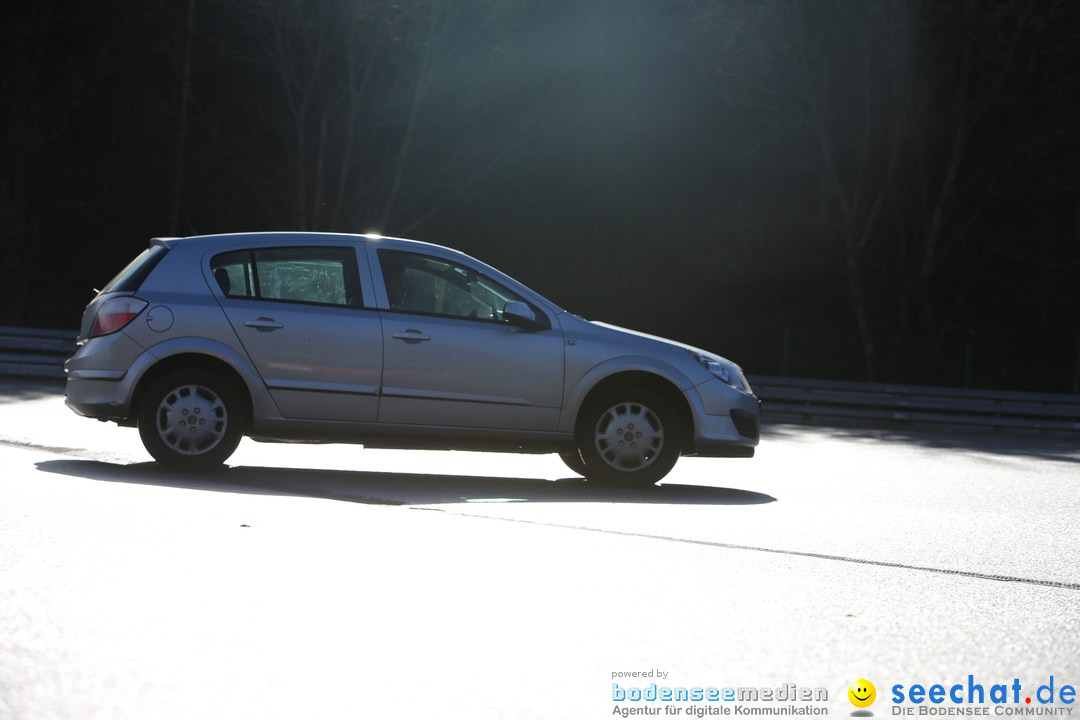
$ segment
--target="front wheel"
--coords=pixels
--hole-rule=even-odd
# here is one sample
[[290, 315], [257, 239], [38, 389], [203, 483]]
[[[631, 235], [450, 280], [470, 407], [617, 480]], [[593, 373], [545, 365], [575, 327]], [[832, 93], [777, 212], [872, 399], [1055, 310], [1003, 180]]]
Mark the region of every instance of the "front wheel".
[[180, 470], [201, 470], [220, 465], [234, 452], [243, 434], [244, 424], [242, 405], [237, 394], [228, 382], [210, 370], [194, 369], [175, 371], [166, 375], [153, 384], [142, 399], [137, 424], [145, 448], [161, 465]]
[[655, 484], [669, 473], [680, 456], [682, 440], [682, 430], [677, 413], [660, 394], [645, 388], [622, 387], [609, 390], [587, 404], [579, 419], [576, 436], [579, 451], [585, 467], [585, 475], [591, 481], [606, 484], [634, 487], [645, 487]]

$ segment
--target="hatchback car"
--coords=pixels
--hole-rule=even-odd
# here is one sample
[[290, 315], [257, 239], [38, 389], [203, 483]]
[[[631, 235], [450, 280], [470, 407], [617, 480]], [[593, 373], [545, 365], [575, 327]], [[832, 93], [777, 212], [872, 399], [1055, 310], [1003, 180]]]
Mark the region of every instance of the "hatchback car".
[[258, 441], [351, 442], [371, 447], [556, 452], [573, 471], [595, 482], [649, 486], [667, 475], [681, 454], [752, 458], [759, 434], [759, 404], [739, 366], [721, 357], [692, 347], [576, 317], [497, 270], [455, 250], [420, 242], [375, 236], [317, 233], [249, 233], [154, 240], [93, 299], [84, 312], [78, 350], [67, 362], [66, 404], [80, 415], [137, 427], [146, 449], [160, 464], [191, 471], [223, 464], [245, 434]]

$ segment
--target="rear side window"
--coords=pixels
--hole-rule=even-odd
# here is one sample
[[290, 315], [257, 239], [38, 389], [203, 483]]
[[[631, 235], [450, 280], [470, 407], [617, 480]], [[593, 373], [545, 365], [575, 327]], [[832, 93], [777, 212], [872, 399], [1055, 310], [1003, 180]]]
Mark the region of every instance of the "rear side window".
[[353, 307], [362, 307], [360, 282], [354, 249], [339, 247], [298, 247], [243, 250], [220, 254], [211, 260], [211, 269], [215, 280], [226, 297]]
[[168, 248], [160, 245], [155, 245], [143, 251], [133, 260], [101, 290], [100, 294], [115, 292], [136, 292], [155, 267], [168, 252]]

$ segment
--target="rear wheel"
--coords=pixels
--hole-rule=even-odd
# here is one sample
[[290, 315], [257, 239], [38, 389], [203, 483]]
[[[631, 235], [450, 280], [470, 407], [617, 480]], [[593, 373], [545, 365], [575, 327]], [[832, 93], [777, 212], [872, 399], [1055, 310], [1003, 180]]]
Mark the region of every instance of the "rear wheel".
[[143, 398], [137, 422], [142, 441], [147, 450], [161, 465], [180, 470], [202, 470], [220, 465], [234, 452], [243, 434], [245, 421], [240, 399], [229, 383], [216, 373], [201, 369], [173, 371], [153, 384]]
[[645, 487], [655, 484], [670, 472], [680, 455], [682, 432], [677, 414], [661, 394], [647, 388], [619, 387], [605, 392], [587, 405], [580, 416], [576, 435], [579, 451], [585, 467], [585, 475], [591, 481], [606, 484], [635, 487]]

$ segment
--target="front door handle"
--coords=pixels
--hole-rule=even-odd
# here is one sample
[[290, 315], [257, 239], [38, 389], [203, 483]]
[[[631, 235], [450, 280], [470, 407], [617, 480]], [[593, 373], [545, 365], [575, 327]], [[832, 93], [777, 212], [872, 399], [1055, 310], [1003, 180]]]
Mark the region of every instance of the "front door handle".
[[427, 335], [416, 329], [410, 329], [403, 332], [395, 333], [391, 337], [402, 340], [408, 343], [417, 343], [429, 341], [431, 338]]
[[261, 330], [270, 330], [283, 328], [283, 324], [276, 322], [273, 318], [265, 317], [260, 317], [255, 320], [249, 320], [244, 323], [245, 326]]

